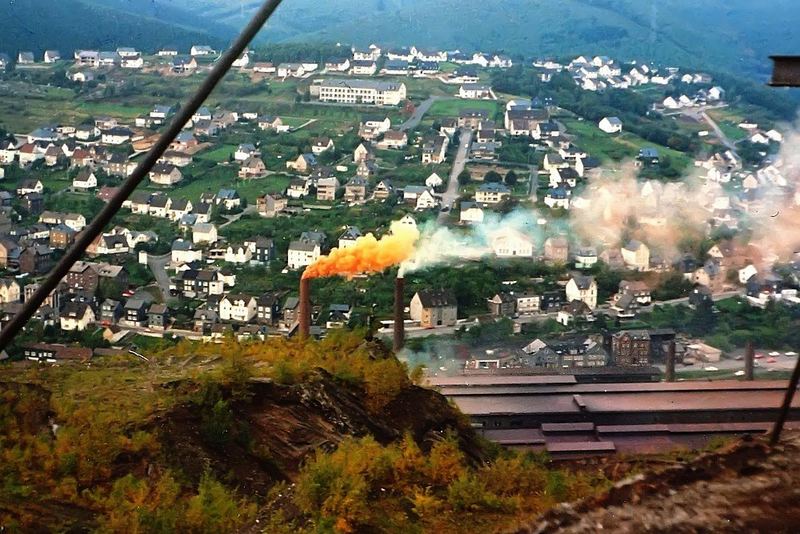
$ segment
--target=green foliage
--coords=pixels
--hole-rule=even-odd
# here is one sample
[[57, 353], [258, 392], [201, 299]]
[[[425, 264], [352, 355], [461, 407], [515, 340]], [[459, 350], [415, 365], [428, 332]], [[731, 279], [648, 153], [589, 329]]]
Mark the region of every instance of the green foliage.
[[200, 481], [197, 494], [189, 500], [185, 516], [186, 526], [191, 531], [212, 534], [225, 531], [234, 531], [247, 524], [254, 519], [256, 511], [256, 505], [239, 498], [222, 484], [206, 473]]
[[484, 182], [491, 183], [497, 183], [502, 182], [503, 178], [498, 172], [491, 170], [484, 175]]
[[232, 411], [227, 401], [219, 399], [209, 408], [205, 409], [202, 415], [201, 431], [204, 441], [213, 447], [221, 449], [230, 441], [232, 437], [234, 420]]
[[666, 301], [686, 297], [692, 289], [693, 284], [684, 278], [680, 273], [672, 272], [662, 279], [660, 284], [652, 293], [653, 300], [660, 301]]
[[655, 327], [670, 327], [685, 331], [703, 338], [708, 342], [725, 350], [730, 350], [734, 347], [743, 347], [747, 341], [753, 341], [757, 346], [769, 349], [786, 349], [800, 345], [800, 309], [770, 302], [763, 311], [737, 299], [729, 299], [715, 303], [716, 311], [710, 307], [703, 307], [693, 310], [685, 306], [658, 306], [647, 316], [642, 318]]
[[[524, 453], [505, 452], [502, 457], [479, 467], [471, 467], [460, 450], [455, 436], [449, 435], [435, 443], [428, 454], [424, 454], [410, 436], [406, 435], [402, 442], [382, 447], [370, 437], [344, 440], [335, 451], [328, 453], [319, 452], [303, 468], [295, 486], [294, 503], [319, 527], [327, 525], [337, 532], [372, 531], [388, 524], [398, 531], [452, 531], [452, 524], [469, 525], [477, 531], [498, 528], [515, 515], [533, 514], [557, 502], [589, 495], [607, 484], [604, 478], [591, 479], [564, 471], [553, 471], [539, 457]], [[415, 512], [411, 517], [401, 511], [409, 508]]]

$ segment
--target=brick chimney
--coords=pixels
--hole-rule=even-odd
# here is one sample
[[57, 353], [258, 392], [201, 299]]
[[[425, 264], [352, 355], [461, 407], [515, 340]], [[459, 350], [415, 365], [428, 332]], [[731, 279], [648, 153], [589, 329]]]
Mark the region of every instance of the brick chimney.
[[675, 382], [675, 341], [671, 340], [669, 343], [668, 348], [666, 359], [666, 363], [665, 380], [668, 382]]
[[303, 278], [300, 282], [299, 291], [299, 315], [298, 319], [299, 323], [299, 337], [302, 339], [308, 339], [310, 335], [311, 312], [310, 297], [310, 279]]
[[751, 381], [754, 380], [754, 367], [755, 355], [753, 341], [749, 341], [746, 343], [744, 360], [745, 370], [745, 380]]

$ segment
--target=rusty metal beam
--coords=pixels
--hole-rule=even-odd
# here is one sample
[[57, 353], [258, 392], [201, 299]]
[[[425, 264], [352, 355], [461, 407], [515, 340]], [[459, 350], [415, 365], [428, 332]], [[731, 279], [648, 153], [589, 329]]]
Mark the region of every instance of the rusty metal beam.
[[800, 56], [780, 56], [776, 55], [770, 57], [774, 64], [772, 78], [768, 85], [774, 87], [800, 87]]

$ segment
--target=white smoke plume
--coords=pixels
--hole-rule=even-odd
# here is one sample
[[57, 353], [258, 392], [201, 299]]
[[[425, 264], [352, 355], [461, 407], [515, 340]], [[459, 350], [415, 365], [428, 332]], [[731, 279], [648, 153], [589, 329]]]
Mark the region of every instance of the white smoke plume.
[[420, 227], [421, 237], [411, 260], [401, 266], [400, 275], [435, 265], [475, 260], [494, 254], [498, 237], [505, 235], [520, 235], [534, 243], [534, 256], [540, 256], [545, 238], [556, 235], [567, 235], [574, 245], [588, 245], [600, 248], [618, 247], [630, 240], [640, 240], [665, 262], [672, 262], [680, 258], [689, 244], [698, 243], [722, 224], [740, 231], [736, 246], [752, 245], [760, 250], [761, 268], [769, 268], [776, 260], [789, 261], [800, 249], [800, 122], [784, 135], [782, 147], [773, 164], [778, 177], [760, 172], [758, 189], [754, 197], [741, 200], [736, 195], [742, 190], [732, 185], [723, 186], [700, 176], [707, 170], [692, 171], [680, 181], [638, 180], [638, 170], [633, 162], [622, 163], [616, 171], [606, 170], [591, 178], [580, 195], [573, 197], [568, 219], [553, 219], [549, 213], [540, 213], [534, 209], [519, 208], [505, 215], [485, 211], [484, 223], [453, 230], [430, 221]]
[[715, 202], [724, 204], [724, 193], [718, 184], [702, 184], [696, 178], [690, 177], [678, 182], [638, 181], [633, 163], [625, 163], [617, 173], [605, 173], [591, 179], [582, 194], [573, 200], [573, 206], [570, 212], [570, 224], [576, 239], [583, 243], [599, 246], [616, 246], [632, 239], [643, 242], [651, 249], [660, 253], [664, 260], [675, 260], [680, 254], [681, 243], [688, 239], [701, 239], [709, 227], [709, 222], [713, 215]]
[[780, 174], [760, 173], [756, 199], [752, 201], [745, 219], [746, 224], [752, 231], [750, 242], [758, 247], [768, 263], [791, 260], [796, 253], [800, 251], [800, 120], [794, 127], [784, 134], [784, 139], [773, 168], [778, 170]]
[[494, 252], [493, 244], [500, 236], [513, 233], [518, 234], [531, 241], [535, 246], [540, 245], [543, 240], [545, 219], [534, 210], [518, 209], [504, 215], [485, 211], [484, 222], [462, 229], [453, 229], [437, 225], [435, 220], [422, 225], [420, 229], [421, 236], [412, 258], [401, 266], [400, 275], [436, 265], [460, 261], [468, 261], [477, 260]]

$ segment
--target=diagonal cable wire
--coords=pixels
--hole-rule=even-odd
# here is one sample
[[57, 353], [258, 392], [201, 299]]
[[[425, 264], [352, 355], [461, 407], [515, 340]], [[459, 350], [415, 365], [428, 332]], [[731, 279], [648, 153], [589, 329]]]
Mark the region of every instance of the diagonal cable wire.
[[267, 0], [258, 10], [236, 40], [215, 65], [205, 80], [188, 102], [184, 105], [166, 130], [131, 175], [121, 184], [120, 188], [107, 204], [77, 238], [75, 242], [48, 275], [39, 288], [24, 304], [22, 308], [0, 332], [0, 352], [5, 349], [70, 270], [74, 263], [79, 260], [89, 245], [97, 238], [119, 210], [123, 203], [143, 180], [190, 119], [226, 74], [236, 59], [241, 56], [252, 40], [282, 2], [282, 0]]

